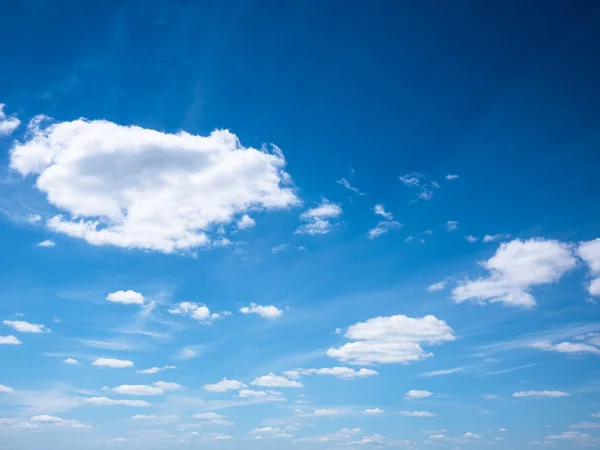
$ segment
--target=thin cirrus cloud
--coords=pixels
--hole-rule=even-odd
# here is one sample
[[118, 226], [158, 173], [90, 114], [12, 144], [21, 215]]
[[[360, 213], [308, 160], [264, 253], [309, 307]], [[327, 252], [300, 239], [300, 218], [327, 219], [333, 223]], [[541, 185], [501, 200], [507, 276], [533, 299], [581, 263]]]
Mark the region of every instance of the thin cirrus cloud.
[[337, 180], [337, 184], [341, 185], [347, 189], [361, 196], [365, 196], [367, 194], [362, 192], [357, 188], [350, 184], [350, 183], [346, 178], [342, 178], [339, 180]]
[[159, 367], [153, 367], [146, 369], [140, 370], [136, 370], [137, 373], [144, 374], [153, 374], [167, 370], [172, 370], [177, 369], [177, 366], [168, 365], [167, 366]]
[[556, 398], [563, 397], [567, 397], [572, 394], [566, 392], [553, 390], [548, 390], [540, 391], [530, 390], [528, 391], [522, 391], [516, 392], [511, 395], [514, 397], [552, 397]]
[[388, 233], [391, 230], [400, 229], [404, 225], [396, 221], [380, 221], [374, 228], [370, 229], [367, 233], [367, 237], [372, 240], [377, 238], [384, 234]]
[[442, 280], [442, 281], [429, 285], [427, 289], [430, 292], [435, 292], [443, 290], [446, 286], [447, 284], [447, 280]]
[[432, 357], [433, 353], [424, 350], [422, 345], [436, 345], [456, 339], [452, 328], [445, 322], [432, 315], [428, 315], [420, 318], [413, 318], [402, 315], [372, 318], [366, 321], [357, 323], [349, 327], [344, 337], [351, 341], [338, 348], [330, 348], [326, 354], [341, 361], [359, 365], [399, 363], [408, 363]]
[[546, 340], [536, 341], [528, 345], [532, 348], [547, 351], [571, 354], [580, 354], [589, 353], [597, 355], [600, 355], [600, 348], [590, 344], [578, 342], [567, 342], [567, 341], [554, 344], [550, 341]]
[[334, 222], [337, 219], [342, 215], [342, 210], [341, 206], [326, 199], [323, 199], [319, 205], [313, 208], [307, 210], [301, 214], [300, 219], [306, 223], [298, 227], [295, 231], [296, 234], [315, 235], [322, 235], [327, 234], [332, 231]]
[[286, 162], [281, 150], [273, 145], [270, 151], [243, 146], [236, 135], [226, 130], [215, 130], [207, 136], [195, 135], [183, 131], [171, 134], [137, 126], [124, 126], [105, 120], [80, 119], [67, 122], [52, 122], [46, 117], [38, 116], [29, 123], [25, 141], [15, 143], [11, 151], [10, 167], [24, 176], [33, 175], [36, 179], [35, 187], [47, 196], [48, 202], [62, 212], [46, 221], [51, 230], [84, 240], [93, 245], [105, 245], [173, 253], [211, 245], [213, 232], [220, 226], [226, 226], [246, 214], [250, 208], [260, 208], [264, 211], [283, 209], [299, 204], [290, 176], [284, 171]]
[[249, 304], [251, 305], [240, 308], [240, 312], [247, 315], [250, 314], [256, 314], [263, 318], [268, 319], [277, 319], [283, 315], [283, 311], [275, 306], [273, 305], [266, 305], [268, 306], [259, 305], [255, 303]]
[[284, 371], [282, 375], [295, 379], [307, 375], [318, 375], [333, 376], [337, 378], [350, 380], [378, 375], [378, 372], [372, 369], [362, 368], [358, 370], [346, 367], [331, 367], [333, 368], [305, 369], [299, 369]]
[[35, 324], [23, 321], [4, 320], [3, 324], [12, 328], [16, 331], [23, 333], [33, 333], [37, 334], [42, 333], [51, 333], [51, 330], [47, 328], [42, 324]]

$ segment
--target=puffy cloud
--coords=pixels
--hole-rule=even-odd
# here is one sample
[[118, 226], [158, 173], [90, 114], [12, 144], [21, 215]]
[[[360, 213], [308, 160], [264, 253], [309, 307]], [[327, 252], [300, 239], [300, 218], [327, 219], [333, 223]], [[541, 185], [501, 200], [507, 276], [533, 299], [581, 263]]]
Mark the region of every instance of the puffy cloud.
[[136, 370], [137, 373], [146, 374], [154, 374], [162, 371], [176, 369], [178, 367], [170, 365], [166, 365], [168, 366], [158, 367], [153, 367], [146, 369], [140, 370]]
[[236, 380], [228, 380], [227, 378], [223, 378], [222, 380], [214, 384], [207, 384], [203, 386], [204, 389], [211, 392], [225, 392], [231, 390], [238, 390], [247, 387], [245, 384]]
[[115, 393], [126, 395], [147, 396], [164, 394], [165, 392], [182, 390], [184, 387], [176, 383], [160, 382], [160, 381], [150, 385], [121, 385], [111, 389]]
[[384, 413], [385, 412], [381, 409], [377, 408], [369, 408], [371, 409], [367, 409], [363, 410], [363, 414], [370, 415], [379, 415]]
[[331, 221], [338, 218], [342, 213], [342, 208], [337, 204], [331, 202], [324, 198], [317, 207], [311, 208], [302, 213], [300, 217], [301, 220], [307, 222], [306, 224], [302, 225], [295, 230], [295, 234], [321, 235], [329, 233], [332, 229], [332, 225]]
[[338, 348], [331, 348], [327, 351], [327, 355], [342, 361], [347, 361], [352, 364], [395, 363], [407, 363], [424, 359], [434, 355], [422, 349], [423, 344], [434, 345], [455, 339], [452, 328], [431, 314], [420, 318], [412, 318], [402, 315], [396, 315], [387, 317], [377, 317], [350, 326], [344, 336], [352, 341]]
[[430, 292], [434, 292], [443, 290], [446, 286], [447, 284], [447, 280], [444, 280], [437, 283], [431, 284], [433, 285], [428, 286], [427, 290]]
[[37, 246], [42, 247], [53, 247], [56, 245], [54, 241], [50, 240], [45, 240], [38, 243]]
[[580, 243], [577, 251], [579, 256], [588, 264], [590, 273], [594, 277], [588, 286], [588, 291], [591, 296], [600, 296], [600, 237], [594, 240]]
[[87, 403], [95, 405], [110, 406], [118, 406], [141, 407], [148, 407], [152, 405], [146, 401], [140, 400], [118, 400], [112, 399], [105, 397], [91, 397], [84, 400]]
[[255, 304], [257, 303], [251, 303], [250, 306], [243, 307], [239, 310], [243, 314], [257, 314], [261, 317], [267, 319], [275, 319], [281, 317], [283, 313], [283, 311], [275, 306], [271, 305], [266, 306], [260, 305]]
[[439, 370], [426, 372], [422, 374], [422, 376], [427, 377], [432, 377], [448, 375], [460, 372], [464, 370], [464, 368], [462, 367], [458, 367], [456, 368]]
[[510, 236], [510, 234], [504, 233], [502, 234], [488, 235], [484, 235], [483, 242], [488, 243], [507, 238], [511, 237]]
[[306, 369], [299, 369], [283, 372], [284, 375], [290, 378], [298, 378], [302, 375], [328, 375], [343, 379], [350, 379], [363, 378], [371, 376], [378, 375], [377, 371], [370, 369], [362, 368], [358, 370], [346, 367], [332, 367], [334, 368]]
[[3, 385], [0, 384], [0, 393], [9, 393], [14, 392], [14, 389], [11, 388], [7, 386]]
[[473, 439], [479, 439], [483, 436], [470, 432], [466, 432], [464, 435], [464, 438]]
[[454, 220], [448, 220], [446, 224], [447, 231], [452, 232], [450, 231], [454, 231], [458, 229], [459, 222]]
[[507, 305], [516, 307], [531, 308], [536, 305], [536, 301], [529, 291], [535, 286], [556, 282], [568, 271], [575, 267], [576, 261], [568, 245], [554, 240], [548, 240], [538, 238], [525, 241], [517, 239], [500, 245], [493, 257], [480, 264], [490, 273], [485, 277], [481, 277], [475, 280], [467, 280], [455, 288], [452, 293], [455, 301], [460, 303], [470, 299], [480, 303], [491, 302], [501, 302]]
[[209, 324], [230, 314], [229, 312], [211, 313], [209, 309], [206, 305], [190, 302], [180, 302], [175, 308], [167, 310], [172, 314], [187, 315], [200, 322], [200, 323]]
[[375, 227], [369, 230], [367, 234], [367, 237], [372, 240], [384, 234], [393, 229], [400, 229], [404, 225], [396, 221], [383, 221], [378, 223]]
[[427, 398], [432, 396], [433, 394], [432, 392], [425, 390], [409, 390], [405, 395], [405, 399], [410, 400]]
[[19, 126], [21, 122], [17, 117], [13, 116], [7, 116], [4, 110], [6, 104], [0, 103], [0, 136], [6, 136], [12, 134]]
[[110, 302], [126, 304], [136, 304], [140, 305], [144, 304], [145, 298], [141, 293], [131, 290], [123, 291], [125, 290], [121, 290], [107, 294], [106, 300]]
[[49, 219], [48, 226], [53, 230], [86, 240], [90, 244], [145, 249], [169, 253], [210, 245], [210, 232], [223, 225], [227, 225], [251, 209], [272, 210], [286, 208], [299, 203], [291, 185], [291, 177], [284, 171], [285, 159], [280, 149], [274, 146], [271, 151], [243, 146], [234, 134], [226, 130], [216, 130], [206, 137], [182, 132], [171, 134], [134, 126], [123, 126], [104, 120], [79, 120], [46, 124], [37, 118], [31, 122], [26, 140], [15, 144], [11, 153], [10, 166], [24, 175], [37, 175], [36, 188], [47, 195], [49, 202], [65, 213]]
[[116, 368], [126, 368], [133, 367], [134, 365], [133, 361], [115, 359], [111, 358], [100, 358], [95, 360], [92, 364], [95, 366], [103, 367]]
[[271, 390], [263, 391], [254, 390], [248, 389], [241, 389], [238, 393], [239, 398], [259, 400], [263, 402], [283, 401], [285, 400], [281, 392]]
[[80, 365], [81, 363], [75, 359], [72, 358], [68, 358], [63, 361], [63, 362], [70, 365]]
[[556, 344], [546, 340], [533, 342], [529, 346], [532, 348], [538, 349], [546, 351], [551, 351], [563, 353], [592, 353], [600, 356], [600, 349], [592, 345], [583, 343], [579, 343], [563, 342]]
[[250, 383], [255, 386], [268, 387], [276, 387], [299, 388], [303, 387], [302, 383], [294, 380], [291, 380], [283, 376], [277, 375], [273, 373], [256, 378]]
[[49, 333], [52, 331], [47, 328], [42, 324], [34, 324], [23, 321], [18, 321], [4, 320], [3, 324], [10, 327], [19, 332], [26, 333]]
[[241, 230], [254, 227], [256, 224], [255, 220], [251, 218], [248, 214], [244, 214], [238, 221], [237, 224], [237, 228]]
[[393, 215], [391, 212], [387, 212], [382, 204], [376, 204], [373, 210], [376, 215], [379, 215], [383, 217], [388, 220], [393, 220]]
[[464, 238], [470, 243], [474, 243], [479, 239], [476, 236], [470, 235], [468, 235]]
[[399, 411], [398, 413], [404, 416], [411, 417], [436, 417], [436, 414], [432, 413], [428, 411]]
[[571, 395], [565, 392], [559, 391], [547, 391], [549, 390], [541, 391], [537, 391], [531, 390], [529, 391], [521, 391], [513, 393], [513, 397], [566, 397]]
[[345, 178], [341, 178], [340, 180], [337, 180], [337, 183], [343, 186], [347, 189], [356, 193], [361, 196], [367, 195], [365, 193], [361, 192], [355, 187], [351, 185], [349, 181]]
[[0, 336], [0, 345], [19, 345], [23, 343], [19, 340], [19, 339], [12, 335], [9, 335], [5, 336]]
[[445, 178], [450, 181], [455, 180], [459, 178], [459, 175], [449, 173], [449, 174], [446, 175]]

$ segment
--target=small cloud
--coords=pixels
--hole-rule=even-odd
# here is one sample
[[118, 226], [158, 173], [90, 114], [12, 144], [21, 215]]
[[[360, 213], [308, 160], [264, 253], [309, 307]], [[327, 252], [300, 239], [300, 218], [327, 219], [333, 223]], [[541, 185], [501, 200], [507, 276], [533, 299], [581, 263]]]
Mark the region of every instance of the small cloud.
[[435, 292], [443, 290], [446, 286], [447, 284], [447, 280], [443, 280], [441, 281], [428, 286], [427, 290], [430, 292]]
[[276, 319], [282, 316], [283, 312], [282, 310], [273, 305], [263, 306], [255, 303], [251, 303], [250, 306], [243, 307], [239, 310], [243, 314], [257, 314], [261, 317], [267, 319]]
[[400, 229], [404, 225], [396, 221], [382, 221], [377, 224], [377, 226], [369, 230], [367, 234], [367, 237], [372, 240], [384, 234], [393, 229]]
[[167, 370], [172, 370], [178, 368], [176, 366], [168, 365], [167, 366], [159, 367], [153, 367], [146, 369], [140, 370], [136, 370], [136, 373], [145, 374], [153, 374]]
[[56, 245], [54, 241], [50, 240], [45, 240], [38, 243], [37, 246], [42, 247], [53, 247]]
[[98, 367], [121, 368], [127, 368], [135, 366], [132, 361], [115, 359], [111, 358], [98, 358], [91, 364]]
[[19, 340], [19, 339], [12, 335], [7, 335], [9, 336], [0, 336], [0, 345], [19, 345], [23, 343]]
[[17, 117], [13, 116], [7, 116], [4, 111], [5, 104], [0, 103], [0, 136], [7, 136], [11, 134], [19, 127], [21, 122]]
[[405, 242], [407, 243], [413, 241], [414, 239], [414, 237], [413, 236], [409, 236], [405, 238], [404, 241]]
[[291, 246], [288, 244], [281, 244], [277, 246], [276, 246], [271, 249], [271, 253], [275, 255], [289, 248]]
[[366, 193], [364, 193], [360, 192], [357, 188], [351, 185], [347, 179], [343, 178], [341, 178], [341, 179], [337, 181], [337, 183], [345, 187], [345, 188], [362, 196], [366, 195]]
[[393, 214], [389, 212], [387, 212], [382, 204], [376, 204], [373, 210], [376, 215], [384, 216], [383, 217], [388, 220], [393, 220]]
[[464, 367], [458, 367], [456, 368], [439, 370], [427, 372], [423, 373], [422, 376], [427, 377], [434, 377], [448, 375], [464, 371]]
[[493, 242], [499, 240], [510, 238], [510, 234], [504, 233], [505, 234], [485, 235], [484, 234], [483, 242], [488, 243]]
[[530, 390], [532, 391], [521, 391], [513, 393], [513, 397], [566, 397], [571, 395], [567, 392], [557, 391], [536, 391]]
[[452, 232], [450, 231], [454, 231], [458, 229], [459, 221], [449, 220], [446, 224], [447, 231]]
[[436, 417], [436, 414], [432, 413], [428, 411], [399, 411], [398, 413], [404, 416], [411, 417]]
[[26, 222], [33, 225], [34, 224], [39, 223], [42, 219], [42, 217], [38, 214], [31, 214], [26, 217]]
[[367, 409], [363, 410], [363, 414], [370, 415], [379, 415], [384, 413], [385, 412], [381, 409], [377, 408], [373, 408], [371, 409]]
[[241, 230], [254, 227], [256, 224], [255, 220], [251, 218], [248, 214], [244, 214], [241, 219], [237, 222], [237, 228]]
[[304, 386], [300, 382], [295, 380], [291, 380], [283, 376], [277, 375], [273, 373], [268, 374], [257, 378], [250, 383], [255, 386], [266, 387], [291, 388], [301, 388]]
[[483, 436], [470, 432], [466, 432], [464, 435], [464, 438], [471, 439], [479, 439]]
[[496, 399], [500, 398], [496, 395], [492, 394], [484, 394], [483, 393], [482, 398], [490, 400]]
[[400, 180], [405, 186], [410, 187], [417, 187], [421, 185], [421, 180], [424, 176], [424, 175], [416, 172], [413, 172], [406, 174], [399, 177]]
[[131, 290], [123, 291], [125, 290], [120, 290], [115, 292], [109, 293], [106, 298], [107, 301], [115, 303], [128, 304], [136, 304], [140, 305], [144, 303], [144, 297], [141, 293]]
[[47, 328], [42, 324], [34, 324], [23, 321], [18, 321], [4, 320], [3, 324], [10, 327], [19, 332], [26, 333], [51, 333], [51, 330]]
[[71, 358], [68, 358], [62, 361], [66, 364], [73, 365], [80, 365], [81, 363], [75, 359]]
[[470, 243], [475, 243], [478, 239], [478, 237], [472, 235], [468, 235], [464, 238]]
[[425, 390], [409, 390], [405, 395], [405, 399], [410, 400], [427, 398], [432, 396], [433, 394], [432, 392]]
[[333, 228], [331, 221], [338, 218], [342, 213], [342, 209], [338, 204], [333, 203], [326, 199], [323, 199], [321, 203], [317, 207], [311, 208], [302, 213], [300, 217], [301, 220], [307, 222], [306, 224], [302, 225], [295, 230], [295, 234], [318, 235], [328, 234]]
[[446, 175], [445, 178], [450, 181], [455, 180], [459, 178], [459, 175], [449, 173], [449, 174]]
[[207, 384], [202, 387], [207, 391], [212, 392], [225, 392], [231, 390], [239, 390], [247, 387], [247, 385], [239, 381], [235, 380], [230, 380], [224, 377], [222, 380], [214, 384]]
[[179, 315], [186, 315], [194, 319], [203, 324], [210, 324], [217, 320], [220, 320], [231, 314], [227, 311], [219, 313], [211, 313], [209, 309], [206, 305], [192, 302], [181, 302], [173, 308], [168, 310], [169, 313]]
[[175, 356], [176, 359], [183, 360], [188, 360], [193, 359], [199, 356], [203, 347], [199, 345], [189, 345], [183, 347], [179, 350]]
[[7, 386], [3, 385], [0, 384], [0, 393], [11, 393], [15, 390]]

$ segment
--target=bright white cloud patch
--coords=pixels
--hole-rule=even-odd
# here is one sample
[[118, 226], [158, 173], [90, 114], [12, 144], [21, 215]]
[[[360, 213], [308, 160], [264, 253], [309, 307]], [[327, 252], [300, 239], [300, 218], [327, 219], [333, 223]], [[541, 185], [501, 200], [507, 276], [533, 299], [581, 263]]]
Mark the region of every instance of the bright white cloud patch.
[[283, 376], [277, 375], [273, 373], [256, 378], [250, 383], [255, 386], [265, 387], [294, 388], [299, 388], [303, 387], [302, 383], [294, 380], [291, 380]]
[[367, 237], [372, 240], [394, 229], [400, 229], [404, 225], [396, 221], [382, 221], [377, 224], [377, 226], [369, 230], [367, 234]]
[[3, 324], [10, 327], [19, 332], [26, 333], [49, 333], [52, 331], [47, 328], [42, 324], [34, 324], [23, 321], [4, 320]]
[[238, 390], [247, 387], [245, 384], [236, 380], [228, 380], [227, 378], [223, 378], [222, 380], [214, 384], [207, 384], [203, 386], [204, 389], [211, 392], [225, 392], [231, 390]]
[[9, 335], [5, 336], [0, 336], [0, 345], [19, 345], [23, 343], [19, 340], [19, 339], [12, 335]]
[[430, 352], [426, 352], [421, 345], [434, 345], [455, 339], [452, 328], [445, 322], [432, 315], [428, 315], [421, 318], [412, 318], [402, 315], [396, 315], [387, 317], [378, 317], [350, 326], [344, 336], [352, 341], [338, 348], [330, 348], [327, 352], [328, 356], [353, 364], [394, 363], [407, 363], [424, 359], [434, 355]]
[[376, 204], [373, 210], [376, 215], [379, 215], [383, 217], [388, 220], [393, 220], [393, 215], [391, 212], [387, 212], [382, 204]]
[[95, 360], [92, 364], [95, 366], [103, 367], [116, 368], [127, 368], [135, 366], [132, 361], [115, 359], [111, 358], [100, 358]]
[[368, 409], [365, 409], [363, 412], [364, 414], [369, 415], [379, 415], [384, 413], [385, 412], [381, 409], [377, 408], [372, 408]]
[[168, 366], [158, 367], [153, 367], [146, 369], [140, 370], [136, 370], [137, 373], [144, 374], [154, 374], [162, 371], [176, 369], [178, 367], [170, 365], [166, 365]]
[[292, 188], [290, 176], [284, 171], [285, 159], [281, 151], [273, 145], [272, 151], [242, 146], [237, 137], [227, 130], [217, 130], [205, 137], [182, 132], [171, 134], [134, 126], [123, 126], [104, 120], [77, 120], [46, 125], [38, 118], [30, 123], [26, 141], [16, 143], [11, 153], [10, 166], [25, 176], [36, 175], [36, 187], [47, 196], [49, 202], [63, 212], [48, 220], [48, 226], [55, 231], [84, 239], [90, 244], [154, 250], [167, 253], [186, 250], [210, 244], [210, 234], [216, 227], [227, 225], [251, 209], [273, 210], [289, 207], [299, 202]]
[[405, 399], [410, 400], [427, 398], [432, 396], [433, 394], [432, 392], [425, 390], [409, 390], [405, 395]]
[[488, 243], [507, 238], [511, 237], [510, 236], [510, 234], [504, 233], [503, 234], [485, 235], [483, 239], [483, 242]]
[[121, 290], [107, 294], [106, 300], [110, 302], [126, 304], [135, 304], [142, 305], [144, 302], [144, 297], [141, 293], [131, 290], [123, 291], [125, 290]]
[[91, 397], [84, 400], [87, 403], [95, 405], [110, 406], [118, 406], [141, 407], [148, 407], [152, 405], [146, 401], [140, 400], [118, 400], [105, 397]]
[[449, 173], [449, 174], [446, 175], [445, 178], [450, 181], [455, 180], [459, 178], [459, 175]]
[[251, 218], [248, 214], [244, 214], [238, 221], [237, 224], [237, 228], [241, 230], [241, 229], [245, 229], [254, 227], [256, 224], [255, 220]]
[[318, 235], [328, 234], [333, 228], [332, 221], [340, 217], [342, 213], [340, 205], [331, 202], [324, 198], [321, 203], [316, 207], [307, 210], [301, 214], [300, 219], [306, 223], [295, 230], [295, 234]]
[[270, 319], [275, 319], [281, 317], [283, 313], [283, 311], [275, 306], [271, 305], [263, 306], [255, 303], [251, 303], [250, 306], [243, 307], [239, 310], [243, 314], [256, 314], [263, 318]]
[[68, 358], [63, 361], [65, 364], [74, 365], [80, 365], [81, 363], [75, 359], [71, 358]]
[[190, 302], [183, 302], [176, 305], [176, 307], [168, 310], [170, 314], [187, 315], [200, 322], [200, 323], [209, 324], [224, 317], [224, 316], [229, 315], [229, 312], [219, 313], [211, 313], [209, 309], [206, 305]]
[[571, 395], [565, 392], [559, 391], [547, 391], [549, 390], [541, 391], [537, 391], [531, 390], [529, 391], [521, 391], [513, 393], [513, 397], [566, 397]]
[[13, 116], [7, 116], [4, 110], [6, 104], [0, 103], [0, 136], [6, 136], [12, 134], [19, 126], [21, 122], [17, 117]]
[[115, 393], [126, 395], [145, 396], [156, 395], [160, 395], [166, 392], [183, 390], [183, 386], [176, 383], [160, 382], [160, 381], [150, 385], [121, 385], [111, 389]]
[[591, 296], [600, 296], [600, 237], [594, 240], [580, 243], [578, 249], [578, 255], [588, 264], [590, 273], [594, 277], [588, 285], [588, 291]]
[[3, 385], [0, 384], [0, 393], [11, 393], [15, 390], [7, 386]]
[[50, 240], [45, 240], [38, 243], [37, 246], [42, 247], [53, 247], [56, 245], [54, 241]]
[[476, 236], [470, 235], [468, 235], [464, 237], [469, 243], [473, 243], [477, 242], [478, 238]]
[[517, 239], [510, 242], [501, 244], [493, 257], [480, 264], [490, 272], [486, 277], [481, 277], [475, 280], [467, 280], [453, 289], [453, 298], [458, 304], [467, 300], [473, 300], [480, 303], [491, 302], [501, 302], [510, 306], [529, 308], [536, 306], [536, 301], [529, 291], [535, 286], [556, 282], [568, 271], [575, 267], [576, 262], [569, 245], [553, 240], [547, 240], [539, 238], [525, 241]]

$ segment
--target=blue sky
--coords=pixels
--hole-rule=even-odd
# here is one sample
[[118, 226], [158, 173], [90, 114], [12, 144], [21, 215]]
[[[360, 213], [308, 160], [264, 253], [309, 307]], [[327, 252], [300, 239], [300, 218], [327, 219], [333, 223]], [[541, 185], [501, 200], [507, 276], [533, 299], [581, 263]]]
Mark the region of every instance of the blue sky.
[[0, 449], [228, 449], [489, 448], [503, 449], [600, 447], [600, 199], [598, 187], [600, 103], [600, 6], [593, 2], [314, 2], [140, 2], [84, 2], [29, 0], [3, 6], [0, 84], [0, 248]]

